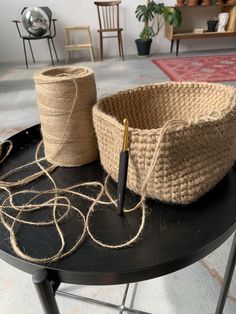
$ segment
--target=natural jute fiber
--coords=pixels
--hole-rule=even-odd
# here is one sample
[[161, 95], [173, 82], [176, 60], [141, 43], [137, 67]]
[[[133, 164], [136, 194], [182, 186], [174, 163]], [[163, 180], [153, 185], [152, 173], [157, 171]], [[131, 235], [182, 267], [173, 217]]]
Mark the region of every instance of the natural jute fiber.
[[[96, 209], [96, 205], [115, 205], [111, 209], [116, 210], [116, 200], [112, 198], [108, 188], [109, 174], [105, 180], [104, 185], [99, 182], [87, 182], [73, 185], [62, 189], [57, 187], [56, 183], [48, 171], [49, 168], [44, 168], [41, 163], [46, 158], [39, 158], [39, 151], [43, 141], [41, 141], [37, 147], [35, 154], [35, 160], [32, 162], [9, 171], [5, 175], [0, 178], [0, 191], [6, 195], [0, 207], [0, 218], [2, 223], [9, 232], [9, 238], [12, 248], [16, 255], [25, 260], [34, 263], [46, 264], [57, 261], [73, 253], [83, 242], [86, 232], [95, 243], [105, 248], [116, 249], [126, 247], [134, 243], [139, 239], [145, 224], [146, 211], [143, 199], [132, 208], [123, 210], [127, 213], [141, 208], [142, 212], [141, 222], [136, 234], [130, 239], [123, 243], [115, 245], [107, 244], [95, 238], [89, 226], [93, 213]], [[30, 225], [37, 228], [41, 227], [51, 226], [55, 227], [61, 242], [60, 248], [52, 256], [46, 257], [36, 257], [24, 252], [17, 240], [15, 229], [16, 222], [22, 225]], [[17, 186], [18, 188], [25, 185], [24, 179], [28, 183], [34, 181], [36, 174], [34, 180], [31, 176], [15, 182], [9, 181], [9, 177], [14, 173], [20, 173], [26, 167], [31, 166], [36, 163], [38, 166], [51, 183], [53, 188], [45, 191], [29, 189], [24, 189], [13, 193], [11, 189]], [[77, 239], [72, 247], [65, 250], [65, 236], [61, 229], [60, 224], [65, 222], [70, 211], [78, 212], [80, 218], [77, 224], [83, 224], [82, 232], [78, 234]], [[86, 217], [79, 208], [72, 205], [70, 201], [70, 196], [77, 196], [85, 199], [91, 201]], [[47, 208], [52, 212], [52, 220], [40, 221], [35, 221], [33, 214]], [[85, 186], [92, 188], [97, 188], [99, 189], [95, 197], [92, 197], [79, 191], [78, 189]], [[15, 197], [21, 195], [27, 198], [27, 194], [32, 197], [24, 204], [17, 204]], [[0, 145], [0, 147], [5, 145], [11, 143], [1, 160], [4, 160], [11, 152], [13, 145], [9, 140]], [[43, 203], [35, 204], [35, 200], [42, 196], [46, 196], [50, 198]], [[21, 218], [21, 215], [27, 212], [32, 214], [26, 218]], [[59, 214], [60, 208], [65, 208], [65, 213]], [[108, 201], [101, 200], [102, 196], [108, 196]]]
[[[102, 112], [100, 107], [98, 113], [101, 119], [105, 119], [104, 123], [106, 128], [108, 120], [111, 126], [106, 135], [113, 134], [113, 139], [117, 141], [111, 144], [117, 147], [117, 157], [112, 153], [110, 157], [114, 163], [118, 156], [122, 145], [123, 127], [115, 118], [110, 116], [121, 104], [126, 112], [120, 114], [120, 123], [124, 117], [128, 117], [131, 124], [129, 131], [130, 147], [130, 160], [129, 167], [133, 167], [135, 154], [139, 144], [142, 143], [138, 157], [143, 156], [143, 160], [148, 159], [149, 163], [145, 162], [145, 172], [139, 184], [141, 197], [139, 202], [133, 207], [124, 209], [125, 216], [136, 210], [141, 210], [141, 218], [139, 226], [133, 237], [122, 243], [113, 245], [103, 242], [94, 235], [90, 226], [93, 219], [93, 214], [100, 205], [108, 205], [110, 210], [116, 210], [117, 200], [113, 198], [109, 190], [108, 182], [110, 175], [116, 178], [118, 170], [118, 162], [113, 173], [108, 174], [104, 182], [85, 182], [62, 188], [58, 187], [50, 173], [57, 168], [55, 165], [45, 164], [45, 157], [39, 154], [42, 143], [41, 141], [37, 147], [33, 161], [9, 171], [0, 177], [0, 188], [2, 200], [0, 207], [0, 217], [1, 221], [8, 231], [10, 243], [15, 254], [21, 258], [34, 263], [46, 264], [57, 261], [71, 254], [79, 248], [87, 234], [93, 242], [102, 247], [112, 249], [120, 249], [135, 244], [141, 237], [145, 226], [147, 211], [145, 201], [148, 191], [153, 184], [153, 176], [156, 172], [156, 165], [163, 159], [164, 174], [170, 170], [165, 164], [180, 154], [178, 145], [183, 144], [179, 147], [184, 149], [184, 144], [188, 144], [188, 148], [195, 147], [195, 154], [199, 153], [195, 146], [194, 142], [199, 140], [192, 136], [188, 141], [180, 140], [180, 136], [186, 136], [185, 131], [193, 126], [200, 129], [207, 127], [211, 138], [217, 146], [218, 138], [222, 139], [218, 142], [223, 146], [223, 137], [226, 142], [231, 141], [228, 145], [230, 148], [227, 152], [230, 157], [235, 150], [235, 140], [231, 133], [235, 126], [235, 89], [211, 84], [208, 89], [215, 86], [214, 99], [211, 110], [201, 110], [197, 107], [201, 107], [197, 101], [189, 103], [190, 106], [195, 105], [196, 116], [190, 112], [191, 118], [187, 119], [182, 112], [183, 108], [178, 112], [177, 103], [175, 107], [176, 112], [168, 115], [168, 111], [174, 111], [167, 106], [165, 112], [159, 115], [158, 133], [154, 128], [154, 124], [147, 124], [148, 119], [144, 117], [151, 108], [140, 109], [141, 113], [137, 110], [130, 110], [135, 102], [132, 98], [130, 102], [117, 99], [117, 95], [113, 96], [115, 100], [111, 109], [109, 96], [106, 109], [110, 110], [109, 114]], [[60, 247], [52, 256], [44, 257], [35, 256], [23, 250], [18, 242], [17, 235], [15, 228], [17, 224], [34, 226], [36, 228], [42, 228], [46, 226], [51, 226], [55, 229], [60, 240]], [[70, 212], [78, 213], [78, 224], [83, 226], [78, 233], [76, 240], [70, 248], [66, 248], [66, 237], [63, 233], [61, 224], [66, 221]], [[31, 182], [44, 175], [51, 184], [51, 189], [46, 190], [20, 189], [26, 184]], [[36, 164], [40, 171], [16, 181], [10, 179], [12, 174], [24, 173], [24, 169]], [[91, 201], [86, 211], [82, 212], [78, 207], [73, 205], [71, 196], [76, 196]], [[64, 139], [75, 103], [73, 99], [69, 112], [63, 131], [55, 151], [59, 151]], [[146, 106], [151, 101], [155, 103], [155, 97], [151, 98], [152, 90], [158, 89], [159, 85], [141, 87], [133, 91], [123, 92], [119, 94], [131, 94], [136, 91], [151, 90], [150, 94], [146, 98]], [[11, 141], [7, 141], [0, 146], [4, 152], [0, 156], [0, 165], [10, 155], [13, 145]], [[45, 221], [36, 221], [33, 214], [46, 208], [52, 215]], [[171, 101], [172, 93], [168, 94], [168, 88], [173, 88], [172, 83], [161, 84], [161, 88], [167, 88], [164, 99]], [[88, 187], [93, 190], [93, 196], [80, 191], [81, 187]], [[162, 148], [169, 149], [173, 146], [170, 140], [174, 142], [175, 150], [172, 150], [173, 155], [168, 155]], [[42, 203], [36, 204], [35, 201], [42, 196], [48, 198]], [[17, 196], [28, 199], [24, 204], [18, 203]], [[152, 154], [148, 156], [146, 150], [151, 144]], [[138, 115], [139, 129], [133, 128]], [[209, 150], [208, 159], [213, 158], [214, 151]], [[197, 176], [194, 171], [192, 177], [187, 177], [195, 181]], [[182, 99], [181, 86], [177, 86], [180, 91], [179, 101]], [[141, 132], [141, 139], [146, 138], [146, 143], [138, 140]], [[108, 139], [106, 149], [110, 149], [111, 143]], [[224, 94], [225, 108], [222, 103], [223, 90]], [[155, 104], [157, 109], [163, 103], [159, 102]], [[118, 125], [118, 129], [114, 128], [114, 120]], [[26, 212], [31, 214], [26, 217], [22, 215]], [[224, 127], [218, 128], [217, 122], [221, 126], [220, 121]], [[202, 139], [208, 145], [207, 137]], [[188, 92], [188, 84], [183, 84]], [[200, 132], [199, 136], [203, 136], [205, 132]], [[188, 195], [188, 191], [184, 191], [183, 195]], [[220, 98], [219, 106], [215, 106]], [[209, 92], [206, 88], [205, 95]], [[142, 122], [145, 127], [140, 127]], [[18, 191], [13, 191], [16, 186]], [[78, 93], [75, 88], [75, 96]], [[139, 116], [143, 113], [143, 119]], [[62, 214], [61, 208], [65, 208]], [[215, 137], [211, 136], [212, 131]], [[140, 108], [144, 105], [140, 103]], [[235, 153], [232, 158], [234, 161]], [[153, 133], [153, 137], [149, 138]]]
[[[58, 166], [52, 165], [43, 166], [41, 163], [45, 161], [45, 157], [39, 157], [39, 151], [43, 142], [41, 141], [38, 145], [35, 154], [35, 160], [11, 170], [0, 177], [0, 191], [7, 195], [0, 206], [0, 218], [2, 223], [9, 232], [9, 239], [13, 250], [17, 256], [30, 262], [43, 264], [57, 261], [62, 258], [71, 254], [81, 245], [87, 232], [91, 239], [96, 243], [104, 248], [117, 249], [129, 246], [139, 240], [145, 224], [146, 212], [144, 197], [132, 209], [123, 209], [127, 213], [141, 208], [142, 214], [140, 225], [135, 235], [123, 243], [113, 245], [104, 243], [94, 236], [89, 226], [96, 206], [100, 204], [105, 205], [114, 205], [112, 209], [116, 210], [116, 200], [112, 198], [107, 186], [109, 175], [106, 178], [104, 185], [99, 182], [87, 182], [68, 187], [61, 189], [58, 188], [56, 183], [50, 174]], [[54, 226], [58, 234], [61, 245], [58, 251], [51, 256], [47, 257], [36, 257], [23, 251], [18, 243], [15, 228], [16, 223], [23, 225], [30, 225], [36, 227]], [[77, 239], [72, 247], [65, 250], [65, 236], [61, 230], [60, 223], [64, 222], [67, 218], [68, 214], [72, 210], [78, 213], [83, 226], [82, 232], [78, 234]], [[11, 192], [15, 187], [19, 188], [38, 179], [40, 176], [46, 176], [52, 185], [52, 190], [40, 191], [30, 189], [25, 189], [15, 192]], [[75, 105], [75, 100], [78, 95], [78, 89], [76, 83], [75, 86], [75, 94], [61, 137], [58, 142], [55, 151], [55, 156], [59, 152], [64, 140]], [[26, 212], [32, 214], [36, 211], [43, 210], [46, 208], [52, 212], [52, 219], [44, 221], [34, 221], [33, 216], [27, 219], [20, 216]], [[91, 201], [91, 205], [88, 210], [85, 216], [80, 209], [72, 205], [69, 196], [72, 195], [81, 197]], [[11, 176], [33, 166], [36, 165], [41, 169], [30, 175], [16, 181], [8, 180]], [[14, 144], [8, 140], [0, 145], [0, 165], [10, 154]], [[87, 186], [100, 189], [95, 198], [77, 191], [81, 187]], [[23, 194], [25, 198], [28, 195], [34, 195], [24, 205], [15, 203], [15, 197]], [[34, 203], [38, 198], [43, 196], [49, 196], [48, 200], [41, 203]], [[67, 209], [63, 215], [59, 214], [61, 208]], [[102, 196], [107, 196], [108, 201], [101, 201]], [[5, 145], [9, 145], [5, 149], [3, 154], [3, 149]], [[61, 75], [70, 76], [67, 72]], [[76, 82], [72, 77], [73, 84]], [[14, 215], [11, 211], [15, 211]]]
[[45, 156], [53, 165], [57, 165], [65, 167], [78, 166], [88, 163], [97, 159], [98, 154], [96, 138], [92, 121], [92, 107], [96, 101], [96, 86], [94, 77], [94, 73], [90, 68], [84, 67], [62, 67], [60, 68], [54, 68], [42, 71], [34, 76], [35, 85], [40, 115], [42, 133], [44, 142]]
[[236, 155], [236, 88], [219, 84], [203, 83], [177, 83], [170, 82], [143, 86], [130, 90], [121, 92], [101, 100], [93, 107], [93, 119], [98, 140], [101, 162], [106, 171], [117, 181], [117, 173], [120, 149], [122, 145], [123, 129], [122, 120], [128, 117], [130, 126], [129, 131], [130, 155], [127, 186], [131, 190], [146, 197], [156, 198], [166, 202], [181, 204], [186, 204], [196, 200], [215, 186], [226, 174], [233, 165]]

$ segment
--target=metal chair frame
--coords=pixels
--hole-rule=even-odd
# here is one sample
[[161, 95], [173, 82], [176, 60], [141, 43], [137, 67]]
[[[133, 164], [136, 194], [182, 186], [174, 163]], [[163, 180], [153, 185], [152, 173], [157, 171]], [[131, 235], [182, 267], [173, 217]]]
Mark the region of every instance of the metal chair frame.
[[[49, 29], [48, 34], [39, 37], [31, 35], [22, 35], [19, 25], [22, 22], [18, 20], [13, 20], [12, 22], [16, 25], [18, 33], [20, 37], [23, 41], [23, 45], [24, 53], [26, 68], [28, 68], [28, 61], [26, 48], [25, 41], [28, 41], [29, 46], [33, 62], [35, 63], [35, 58], [33, 52], [33, 50], [31, 44], [31, 40], [36, 40], [47, 39], [48, 46], [51, 60], [53, 66], [54, 66], [54, 62], [52, 54], [52, 48], [51, 50], [50, 39], [52, 45], [57, 62], [59, 62], [59, 61], [55, 46], [53, 39], [56, 35], [56, 27], [55, 22], [58, 20], [53, 18], [52, 19], [49, 15], [50, 21], [50, 25]], [[51, 22], [53, 22], [53, 31], [51, 31]], [[24, 8], [21, 13], [22, 14], [26, 8]], [[46, 9], [48, 9], [47, 12], [51, 12], [49, 8]], [[40, 8], [44, 8], [45, 10], [45, 6]]]

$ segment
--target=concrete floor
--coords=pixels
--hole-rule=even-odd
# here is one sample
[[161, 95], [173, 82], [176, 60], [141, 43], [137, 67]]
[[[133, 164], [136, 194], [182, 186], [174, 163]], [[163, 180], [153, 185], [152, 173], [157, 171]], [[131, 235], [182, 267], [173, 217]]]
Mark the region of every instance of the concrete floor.
[[[232, 238], [230, 238], [217, 250], [202, 260], [184, 269], [166, 276], [140, 283], [135, 297], [134, 307], [155, 314], [213, 314], [216, 306]], [[0, 64], [0, 140], [6, 138], [22, 129], [39, 122], [39, 118], [34, 88], [33, 74], [39, 70], [50, 65], [45, 63], [37, 63], [26, 70], [24, 64], [14, 64]], [[94, 68], [97, 84], [98, 98], [105, 95], [124, 89], [147, 83], [167, 81], [168, 77], [151, 62], [151, 58], [127, 57], [124, 63], [117, 58], [106, 60], [102, 63], [98, 62], [93, 63], [85, 62], [82, 64]], [[29, 275], [17, 270], [0, 260], [0, 314], [38, 314], [43, 313], [40, 306]], [[124, 286], [115, 286], [97, 287], [64, 285], [61, 287], [65, 290], [119, 304], [121, 300]], [[62, 314], [89, 314], [95, 312], [99, 314], [118, 313], [115, 311], [57, 296], [58, 303]], [[236, 314], [236, 273], [232, 282], [229, 296], [225, 308], [224, 314]], [[217, 53], [209, 51], [197, 55]], [[218, 51], [219, 54], [232, 52], [230, 51]], [[236, 85], [236, 82], [227, 82], [227, 84]], [[132, 292], [131, 288], [128, 301], [130, 301]], [[73, 63], [74, 67], [83, 63]], [[195, 55], [194, 53], [189, 53], [185, 56]]]

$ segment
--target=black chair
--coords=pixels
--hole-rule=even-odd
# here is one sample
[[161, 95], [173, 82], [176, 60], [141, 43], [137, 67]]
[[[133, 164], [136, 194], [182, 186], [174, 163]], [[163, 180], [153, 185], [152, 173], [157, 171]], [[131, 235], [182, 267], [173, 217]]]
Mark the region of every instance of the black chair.
[[[50, 22], [49, 27], [49, 29], [45, 35], [39, 36], [35, 36], [30, 34], [24, 35], [21, 33], [19, 25], [21, 22], [17, 20], [13, 20], [12, 22], [15, 23], [20, 37], [23, 41], [24, 54], [25, 58], [26, 68], [28, 68], [28, 64], [27, 53], [25, 43], [25, 41], [28, 41], [33, 61], [35, 64], [35, 60], [32, 47], [31, 44], [31, 40], [36, 40], [47, 39], [50, 55], [52, 64], [54, 67], [54, 62], [52, 54], [52, 48], [51, 50], [50, 39], [52, 44], [55, 55], [57, 62], [59, 62], [59, 61], [55, 46], [53, 39], [56, 35], [56, 27], [55, 22], [58, 20], [52, 18], [52, 14], [51, 10], [47, 7], [40, 7], [41, 9], [45, 11], [48, 16]], [[22, 11], [21, 14], [22, 16], [23, 12], [28, 8], [26, 6]], [[53, 23], [53, 30], [51, 30], [51, 27]]]

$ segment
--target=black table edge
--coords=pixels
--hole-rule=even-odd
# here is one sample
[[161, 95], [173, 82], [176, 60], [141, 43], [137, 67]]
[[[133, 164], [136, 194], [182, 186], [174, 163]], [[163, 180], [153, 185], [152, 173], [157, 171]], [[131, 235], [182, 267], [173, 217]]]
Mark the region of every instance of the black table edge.
[[55, 266], [34, 264], [0, 250], [0, 258], [12, 266], [16, 268], [32, 275], [39, 269], [47, 269], [48, 271], [50, 280], [59, 281], [65, 283], [88, 285], [112, 285], [136, 282], [147, 280], [163, 276], [184, 268], [200, 260], [215, 250], [231, 236], [236, 229], [236, 223], [223, 234], [205, 247], [194, 254], [194, 256], [189, 255], [183, 256], [177, 260], [171, 261], [163, 265], [153, 266], [136, 270], [127, 270], [124, 272], [119, 271], [119, 275], [115, 271], [97, 272], [83, 272], [71, 271], [59, 269]]

